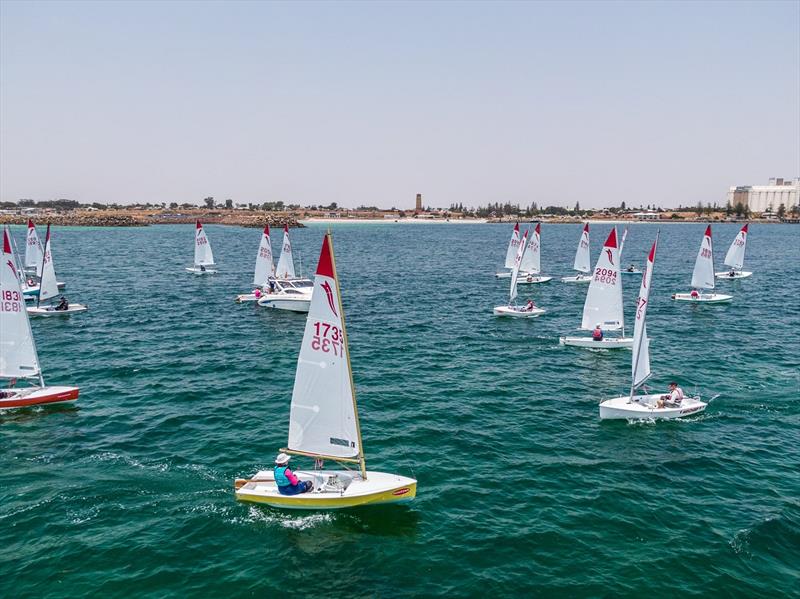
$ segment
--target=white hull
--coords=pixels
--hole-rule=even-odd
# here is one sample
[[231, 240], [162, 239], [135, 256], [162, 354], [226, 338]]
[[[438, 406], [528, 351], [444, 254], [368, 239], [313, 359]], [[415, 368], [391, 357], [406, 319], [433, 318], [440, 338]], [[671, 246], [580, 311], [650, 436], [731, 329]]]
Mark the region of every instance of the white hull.
[[31, 387], [15, 389], [0, 389], [0, 410], [17, 409], [45, 405], [52, 405], [68, 403], [76, 401], [80, 390], [76, 387], [59, 386], [45, 387]]
[[636, 274], [642, 274], [642, 271], [638, 269], [630, 270], [624, 269], [620, 271], [623, 274], [627, 274], [631, 275]]
[[517, 281], [517, 285], [528, 284], [532, 284], [545, 283], [551, 281], [553, 277], [530, 274], [523, 274], [521, 272]]
[[254, 302], [259, 299], [252, 293], [248, 294], [241, 294], [236, 296], [235, 300], [237, 303]]
[[753, 273], [749, 271], [736, 271], [732, 276], [729, 271], [725, 272], [721, 272], [715, 273], [716, 278], [722, 280], [733, 280], [746, 278], [751, 277]]
[[313, 481], [313, 489], [305, 493], [289, 496], [280, 494], [272, 471], [261, 471], [236, 489], [236, 498], [241, 501], [260, 503], [279, 508], [309, 510], [320, 510], [339, 509], [369, 505], [407, 502], [413, 500], [416, 494], [417, 481], [408, 477], [379, 472], [367, 472], [366, 481], [358, 471], [338, 471], [319, 470], [315, 471], [294, 471], [300, 481]]
[[195, 275], [208, 275], [215, 274], [219, 271], [211, 267], [206, 267], [204, 271], [198, 267], [186, 267], [186, 271]]
[[600, 419], [650, 420], [655, 419], [675, 419], [700, 413], [708, 406], [698, 398], [684, 398], [679, 407], [670, 407], [656, 408], [656, 402], [662, 394], [653, 394], [651, 395], [638, 395], [633, 397], [623, 396], [607, 400], [599, 404]]
[[279, 295], [265, 294], [262, 298], [258, 300], [258, 305], [269, 308], [284, 310], [302, 313], [308, 313], [311, 302], [311, 297], [290, 297]]
[[509, 271], [507, 272], [499, 272], [495, 274], [495, 277], [499, 279], [504, 278], [510, 278], [511, 276], [511, 272]]
[[700, 303], [724, 303], [732, 300], [732, 296], [730, 295], [714, 293], [701, 293], [696, 297], [692, 297], [691, 293], [677, 293], [672, 295], [672, 300]]
[[66, 310], [57, 310], [55, 306], [33, 306], [25, 308], [30, 316], [50, 317], [55, 316], [64, 316], [84, 312], [88, 310], [88, 306], [71, 302]]
[[535, 308], [532, 310], [528, 310], [523, 306], [498, 306], [493, 309], [493, 314], [496, 316], [523, 318], [532, 318], [540, 316], [546, 312], [544, 309], [539, 308]]
[[560, 345], [570, 346], [593, 349], [631, 349], [633, 345], [633, 337], [604, 337], [601, 341], [596, 341], [589, 337], [573, 337], [568, 336], [559, 338]]
[[591, 283], [591, 276], [587, 274], [581, 274], [579, 275], [566, 277], [562, 277], [561, 281], [565, 283]]

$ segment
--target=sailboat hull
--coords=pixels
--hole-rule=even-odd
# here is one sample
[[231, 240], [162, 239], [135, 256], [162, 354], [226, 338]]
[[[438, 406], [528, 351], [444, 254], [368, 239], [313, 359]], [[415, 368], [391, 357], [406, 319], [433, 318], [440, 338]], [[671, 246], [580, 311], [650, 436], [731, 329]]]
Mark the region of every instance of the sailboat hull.
[[750, 277], [753, 273], [749, 271], [736, 271], [732, 276], [729, 271], [726, 272], [719, 272], [715, 273], [716, 278], [722, 280], [734, 280], [746, 278]]
[[620, 272], [623, 274], [634, 275], [632, 274], [637, 274], [641, 275], [642, 271], [638, 269], [630, 270], [626, 269], [622, 269]]
[[299, 495], [283, 495], [279, 493], [272, 471], [260, 471], [250, 479], [236, 481], [236, 497], [238, 501], [264, 504], [271, 507], [302, 510], [335, 510], [362, 506], [409, 502], [416, 497], [417, 481], [413, 478], [379, 472], [367, 472], [366, 480], [356, 471], [296, 471], [295, 473], [301, 481], [311, 481], [314, 485], [313, 490]]
[[733, 296], [724, 294], [712, 293], [701, 293], [696, 297], [692, 297], [691, 293], [677, 293], [672, 295], [672, 299], [678, 301], [683, 301], [699, 303], [723, 303], [730, 302], [733, 298]]
[[59, 386], [52, 387], [35, 387], [16, 389], [6, 389], [0, 390], [0, 410], [16, 409], [44, 405], [52, 405], [73, 402], [78, 399], [79, 392], [79, 388], [75, 387]]
[[288, 295], [274, 294], [267, 294], [258, 300], [258, 305], [269, 308], [291, 311], [301, 313], [305, 313], [309, 312], [312, 297], [308, 296], [293, 297]]
[[499, 272], [495, 274], [495, 277], [499, 279], [506, 278], [510, 278], [511, 276], [511, 272], [510, 270], [506, 272]]
[[517, 285], [545, 283], [551, 281], [553, 277], [532, 274], [528, 274], [520, 273], [519, 277], [517, 281]]
[[493, 309], [493, 314], [496, 316], [522, 318], [532, 318], [540, 316], [546, 312], [544, 309], [539, 308], [535, 308], [532, 310], [526, 310], [524, 306], [498, 306]]
[[633, 345], [633, 337], [604, 337], [601, 341], [596, 341], [590, 337], [567, 336], [558, 338], [560, 345], [578, 347], [592, 349], [631, 349]]
[[25, 308], [30, 316], [39, 316], [43, 317], [60, 316], [65, 316], [77, 313], [88, 311], [88, 306], [75, 303], [71, 303], [66, 310], [58, 310], [53, 306], [33, 306]]
[[564, 283], [591, 283], [591, 276], [587, 274], [581, 274], [579, 275], [566, 277], [562, 277], [561, 280]]
[[191, 267], [187, 267], [185, 270], [190, 273], [196, 275], [206, 275], [217, 274], [218, 271], [215, 269], [210, 267], [206, 267], [205, 270], [195, 266]]
[[683, 399], [680, 406], [658, 408], [656, 402], [662, 394], [650, 394], [652, 395], [622, 396], [607, 400], [599, 404], [600, 419], [652, 420], [657, 419], [675, 419], [697, 414], [705, 410], [707, 403], [703, 402], [698, 398], [687, 397]]

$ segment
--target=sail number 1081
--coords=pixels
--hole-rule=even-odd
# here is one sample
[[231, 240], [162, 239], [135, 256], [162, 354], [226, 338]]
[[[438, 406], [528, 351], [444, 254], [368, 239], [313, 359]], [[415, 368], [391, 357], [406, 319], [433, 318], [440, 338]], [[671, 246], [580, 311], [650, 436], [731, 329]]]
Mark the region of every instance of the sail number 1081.
[[343, 352], [343, 338], [341, 330], [336, 326], [321, 322], [315, 322], [313, 325], [315, 334], [312, 338], [311, 344], [311, 348], [316, 351], [321, 351], [327, 353], [333, 352], [335, 356], [341, 356]]

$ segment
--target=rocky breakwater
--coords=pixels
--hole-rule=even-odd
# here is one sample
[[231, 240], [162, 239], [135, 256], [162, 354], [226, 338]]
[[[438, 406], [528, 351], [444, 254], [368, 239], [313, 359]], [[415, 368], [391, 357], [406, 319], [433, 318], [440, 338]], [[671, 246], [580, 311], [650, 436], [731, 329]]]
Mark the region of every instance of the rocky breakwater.
[[196, 220], [209, 224], [220, 224], [258, 228], [262, 228], [268, 224], [273, 228], [279, 228], [285, 225], [292, 227], [304, 227], [294, 215], [286, 213], [267, 213], [260, 211], [222, 211], [218, 210], [160, 211], [130, 209], [126, 210], [51, 212], [42, 212], [27, 214], [0, 214], [0, 224], [16, 224], [25, 225], [29, 218], [40, 224], [52, 224], [56, 226], [77, 226], [120, 227], [143, 226], [162, 224], [194, 224]]
[[40, 224], [51, 224], [55, 226], [76, 226], [99, 227], [123, 227], [144, 226], [148, 224], [128, 214], [71, 212], [65, 213], [51, 213], [28, 215], [0, 215], [0, 225], [7, 224], [15, 224], [26, 225], [30, 217]]

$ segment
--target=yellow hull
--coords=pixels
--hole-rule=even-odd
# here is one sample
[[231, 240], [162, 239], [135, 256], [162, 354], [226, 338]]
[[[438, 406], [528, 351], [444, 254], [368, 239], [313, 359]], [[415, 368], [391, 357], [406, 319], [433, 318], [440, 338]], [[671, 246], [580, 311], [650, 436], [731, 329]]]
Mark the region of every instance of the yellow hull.
[[259, 485], [244, 485], [236, 490], [236, 499], [239, 501], [264, 504], [272, 507], [288, 509], [325, 510], [349, 508], [362, 506], [409, 502], [416, 497], [417, 481], [413, 479], [402, 477], [406, 479], [388, 488], [384, 487], [373, 492], [357, 492], [351, 495], [345, 493], [307, 493], [289, 496], [258, 489]]

